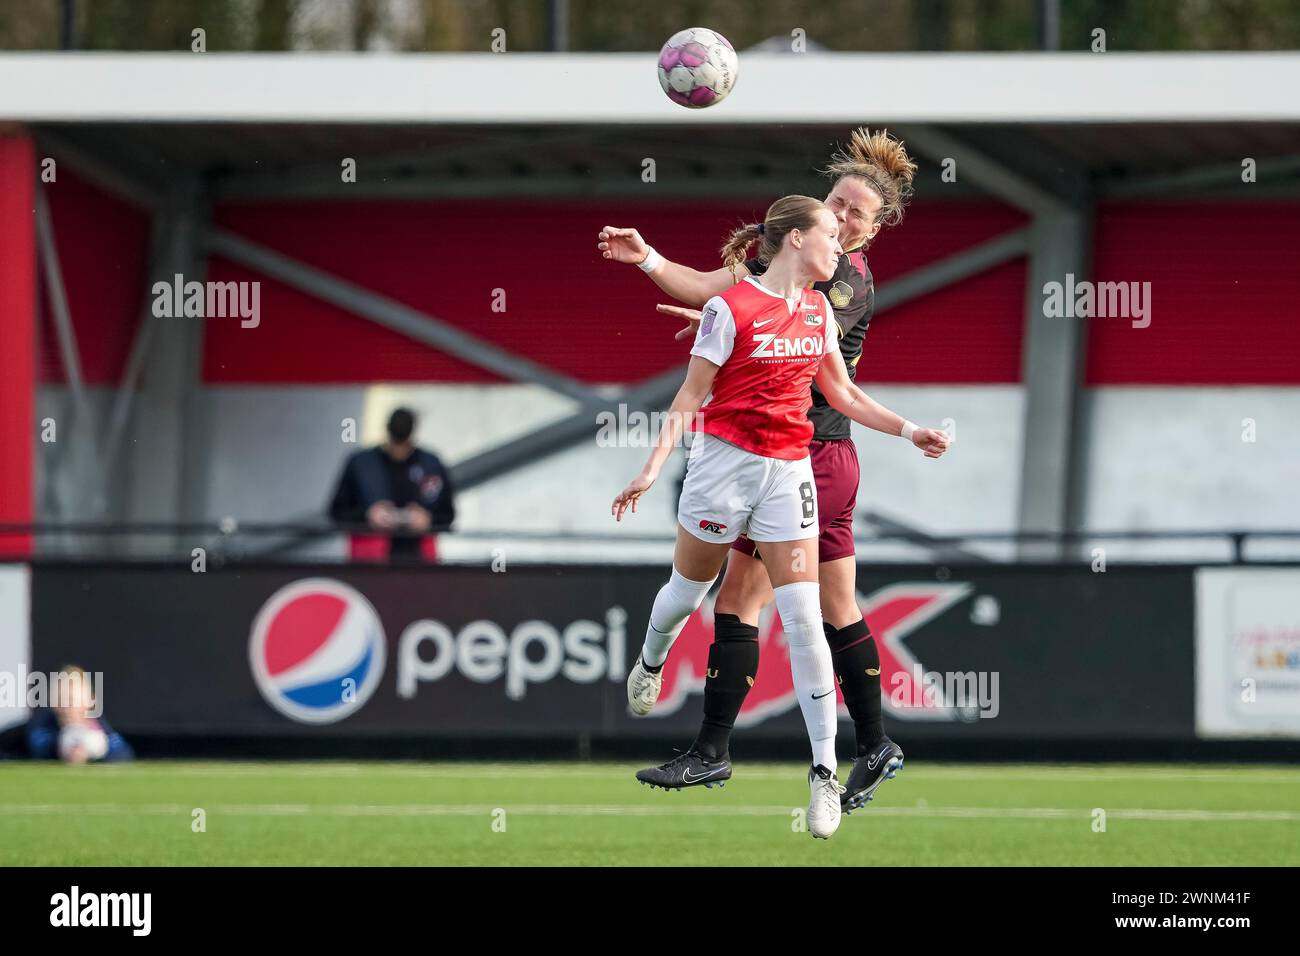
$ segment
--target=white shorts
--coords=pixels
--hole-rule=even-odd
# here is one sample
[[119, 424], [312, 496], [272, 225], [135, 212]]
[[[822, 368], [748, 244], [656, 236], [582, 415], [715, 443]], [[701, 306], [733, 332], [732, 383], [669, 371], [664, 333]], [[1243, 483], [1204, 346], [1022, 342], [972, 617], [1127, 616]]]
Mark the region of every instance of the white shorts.
[[678, 522], [698, 539], [718, 543], [730, 543], [743, 533], [756, 542], [794, 541], [817, 538], [819, 531], [815, 485], [810, 458], [783, 460], [760, 456], [706, 433], [694, 434], [678, 509]]

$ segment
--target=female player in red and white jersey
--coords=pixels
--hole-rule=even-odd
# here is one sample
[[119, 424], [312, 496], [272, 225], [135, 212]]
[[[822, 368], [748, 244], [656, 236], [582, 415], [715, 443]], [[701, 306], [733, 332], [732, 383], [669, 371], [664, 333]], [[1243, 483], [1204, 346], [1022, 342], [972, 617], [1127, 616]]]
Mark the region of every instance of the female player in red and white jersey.
[[[821, 531], [818, 543], [822, 614], [838, 681], [855, 728], [857, 759], [848, 779], [843, 802], [847, 811], [863, 805], [903, 762], [903, 750], [884, 733], [879, 651], [857, 604], [853, 518], [861, 475], [848, 418], [832, 407], [815, 387], [808, 416], [815, 429], [810, 449], [816, 485]], [[839, 222], [839, 242], [845, 251], [832, 278], [813, 286], [827, 295], [836, 312], [841, 355], [853, 379], [874, 308], [874, 285], [864, 252], [882, 227], [900, 222], [916, 168], [902, 144], [883, 131], [856, 130], [824, 171], [833, 184], [825, 201]], [[772, 590], [753, 542], [743, 535], [735, 543], [714, 608], [714, 637], [704, 689], [703, 722], [691, 750], [712, 770], [729, 775], [728, 739], [757, 671], [759, 655], [757, 624], [761, 610], [772, 598]], [[724, 268], [702, 272], [664, 258], [647, 245], [635, 229], [606, 227], [600, 231], [598, 249], [607, 260], [638, 264], [664, 292], [696, 307], [732, 286], [741, 277], [761, 274], [766, 265], [760, 255], [746, 260], [741, 247]], [[637, 773], [646, 782], [688, 784], [672, 762]], [[653, 707], [660, 684], [656, 673], [630, 705], [634, 713], [645, 714]], [[659, 310], [690, 319], [697, 327], [700, 312], [662, 305]], [[695, 333], [685, 328], [677, 337]]]
[[[834, 743], [836, 724], [835, 680], [829, 647], [823, 638], [817, 561], [812, 560], [819, 530], [815, 484], [808, 448], [814, 429], [807, 416], [814, 380], [830, 406], [863, 426], [908, 438], [931, 458], [943, 454], [949, 439], [942, 431], [918, 428], [872, 400], [853, 384], [838, 348], [838, 329], [829, 300], [808, 285], [828, 279], [840, 264], [839, 221], [821, 201], [792, 195], [774, 203], [756, 230], [766, 268], [760, 278], [751, 276], [705, 303], [685, 382], [677, 394], [645, 468], [614, 500], [611, 510], [618, 521], [653, 484], [683, 432], [683, 423], [699, 415], [703, 423], [692, 444], [678, 511], [678, 532], [671, 577], [653, 602], [643, 647], [629, 678], [629, 697], [634, 702], [655, 684], [670, 647], [711, 587], [733, 542], [742, 532], [757, 543], [787, 636], [794, 685], [812, 745], [808, 826], [814, 836], [828, 838], [838, 827], [841, 809]], [[730, 776], [729, 764], [706, 765], [694, 751], [681, 756], [684, 783], [718, 783]], [[735, 232], [723, 249], [724, 257], [734, 257], [756, 238], [749, 228]]]

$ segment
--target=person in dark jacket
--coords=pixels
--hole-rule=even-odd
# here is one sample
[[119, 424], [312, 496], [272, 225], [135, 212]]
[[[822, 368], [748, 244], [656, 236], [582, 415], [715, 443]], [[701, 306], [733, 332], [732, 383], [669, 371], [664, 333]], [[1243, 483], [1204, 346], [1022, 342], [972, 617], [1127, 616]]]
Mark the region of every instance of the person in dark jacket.
[[27, 755], [35, 759], [59, 759], [71, 764], [130, 761], [134, 758], [133, 750], [123, 737], [112, 729], [102, 715], [97, 717], [91, 682], [83, 669], [69, 665], [59, 673], [58, 698], [49, 706], [35, 709], [25, 728]]
[[414, 446], [415, 415], [407, 408], [398, 408], [391, 415], [387, 426], [388, 442], [356, 453], [348, 458], [329, 508], [330, 517], [338, 523], [356, 525], [364, 523], [380, 534], [372, 537], [353, 535], [352, 557], [433, 557], [433, 540], [429, 532], [450, 529], [455, 517], [454, 496], [448, 471], [436, 455]]

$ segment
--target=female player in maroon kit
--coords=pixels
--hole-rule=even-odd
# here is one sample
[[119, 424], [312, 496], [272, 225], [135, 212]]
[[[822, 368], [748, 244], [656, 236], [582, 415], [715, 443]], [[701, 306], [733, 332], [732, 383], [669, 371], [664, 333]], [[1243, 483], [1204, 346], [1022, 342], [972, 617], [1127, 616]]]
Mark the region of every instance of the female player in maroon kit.
[[[735, 232], [722, 251], [734, 261], [757, 239], [765, 269], [760, 279], [750, 276], [705, 303], [688, 372], [645, 468], [615, 499], [611, 509], [617, 520], [650, 488], [682, 434], [685, 419], [701, 416], [678, 509], [678, 529], [672, 575], [654, 601], [643, 647], [629, 678], [629, 702], [652, 707], [661, 679], [658, 674], [672, 644], [715, 580], [731, 545], [743, 531], [758, 546], [788, 639], [794, 684], [813, 748], [808, 825], [814, 836], [827, 837], [839, 826], [842, 790], [835, 775], [835, 685], [830, 651], [823, 639], [817, 563], [808, 559], [818, 532], [818, 505], [808, 445], [815, 428], [807, 416], [813, 380], [830, 406], [865, 427], [908, 438], [932, 458], [942, 454], [949, 440], [943, 432], [918, 428], [870, 399], [853, 384], [838, 348], [838, 327], [828, 298], [808, 285], [831, 278], [840, 263], [839, 222], [827, 207], [816, 200], [795, 196], [774, 202], [762, 224]], [[694, 750], [671, 764], [686, 784], [721, 782], [730, 776], [729, 763], [705, 762]]]
[[[878, 650], [856, 603], [856, 551], [851, 533], [859, 479], [859, 462], [847, 421], [815, 387], [809, 416], [815, 428], [811, 451], [821, 518], [819, 549], [822, 612], [836, 672], [857, 735], [857, 759], [843, 797], [846, 810], [863, 805], [904, 760], [902, 750], [884, 734], [881, 717], [880, 664]], [[835, 154], [825, 171], [833, 184], [825, 203], [839, 220], [839, 240], [844, 252], [832, 277], [813, 286], [827, 295], [836, 312], [840, 350], [850, 376], [854, 375], [874, 303], [874, 288], [864, 250], [882, 227], [900, 221], [916, 168], [901, 144], [884, 133], [858, 129], [852, 134], [848, 148]], [[771, 585], [750, 539], [736, 541], [715, 606], [715, 632], [705, 685], [704, 720], [692, 750], [707, 764], [729, 764], [728, 739], [758, 666], [758, 616], [772, 597]], [[740, 277], [762, 272], [761, 257], [705, 273], [663, 259], [632, 229], [606, 227], [600, 234], [598, 247], [606, 259], [639, 264], [659, 287], [677, 299], [697, 306], [728, 288]], [[648, 713], [657, 697], [658, 685], [650, 685], [639, 701], [629, 701], [634, 713]], [[667, 766], [645, 770], [638, 776], [659, 782], [672, 776]], [[698, 321], [697, 312], [663, 305], [660, 310]]]

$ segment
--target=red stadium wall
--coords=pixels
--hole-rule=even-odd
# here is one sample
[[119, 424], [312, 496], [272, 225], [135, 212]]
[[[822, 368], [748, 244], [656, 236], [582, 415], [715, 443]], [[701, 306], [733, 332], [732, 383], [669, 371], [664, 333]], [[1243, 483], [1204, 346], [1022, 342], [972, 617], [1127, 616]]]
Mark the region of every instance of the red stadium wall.
[[1151, 282], [1151, 326], [1137, 329], [1126, 318], [1094, 319], [1089, 325], [1086, 376], [1087, 385], [1300, 385], [1300, 203], [1292, 202], [1111, 202], [1099, 204], [1096, 217], [1093, 279], [1097, 281]]
[[[0, 448], [0, 523], [29, 523], [33, 520], [34, 440], [36, 257], [33, 215], [36, 168], [33, 142], [25, 135], [0, 136], [0, 247], [5, 251], [0, 257]], [[0, 555], [24, 555], [30, 551], [30, 537], [0, 535]]]
[[[635, 225], [668, 256], [703, 266], [717, 261], [716, 246], [728, 227], [759, 215], [766, 200], [692, 201], [394, 202], [224, 204], [215, 211], [215, 224], [444, 320], [482, 338], [586, 382], [632, 382], [680, 364], [683, 351], [652, 307], [664, 297], [633, 270], [604, 263], [595, 253], [595, 233], [606, 221]], [[1098, 205], [1094, 238], [1094, 280], [1152, 282], [1152, 324], [1137, 330], [1125, 319], [1094, 319], [1088, 324], [1087, 385], [1300, 385], [1300, 328], [1293, 303], [1300, 301], [1300, 202], [1105, 202]], [[208, 270], [212, 280], [261, 280], [262, 324], [245, 330], [234, 320], [207, 323], [203, 377], [212, 384], [340, 384], [376, 382], [493, 383], [500, 378], [217, 257]], [[877, 316], [859, 372], [864, 381], [892, 384], [1013, 384], [1020, 381], [1026, 264], [1016, 260]], [[92, 385], [119, 381], [139, 319], [147, 275], [149, 217], [60, 169], [58, 184], [46, 186], [85, 378]], [[902, 225], [882, 234], [868, 256], [879, 284], [1024, 224], [1022, 215], [993, 201], [915, 202]], [[63, 374], [50, 323], [41, 321], [38, 375], [42, 382], [61, 383]], [[507, 311], [492, 312], [493, 289], [505, 289]]]
[[[728, 228], [761, 215], [767, 199], [748, 202], [643, 201], [266, 203], [218, 207], [215, 224], [433, 316], [585, 382], [634, 382], [681, 364], [685, 350], [671, 336], [676, 326], [653, 311], [664, 297], [632, 269], [604, 262], [595, 252], [596, 232], [606, 223], [634, 225], [667, 256], [704, 267], [717, 262], [717, 248]], [[381, 381], [496, 382], [498, 377], [269, 280], [262, 279], [262, 325], [243, 330], [236, 321], [208, 322], [204, 353], [204, 380], [221, 384], [258, 383], [316, 384]], [[882, 315], [873, 324], [861, 376], [876, 383], [1006, 383], [1019, 381], [1025, 265], [1016, 261]], [[988, 200], [917, 204], [901, 227], [883, 234], [869, 257], [878, 283], [1021, 225], [1018, 213]], [[237, 265], [218, 259], [211, 263], [209, 278], [222, 281], [261, 278]], [[506, 290], [506, 312], [491, 311], [494, 288]]]

